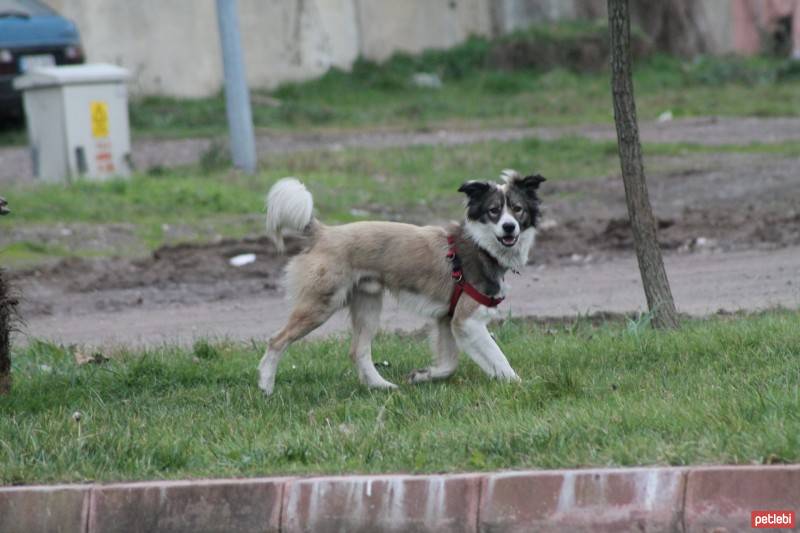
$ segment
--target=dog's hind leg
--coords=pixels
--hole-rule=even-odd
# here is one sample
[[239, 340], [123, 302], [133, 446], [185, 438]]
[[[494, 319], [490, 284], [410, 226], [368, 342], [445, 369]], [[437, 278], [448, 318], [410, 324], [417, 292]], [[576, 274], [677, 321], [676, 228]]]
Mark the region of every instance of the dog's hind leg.
[[435, 357], [434, 364], [427, 368], [415, 370], [408, 375], [407, 380], [410, 383], [416, 383], [434, 380], [446, 379], [454, 373], [458, 364], [458, 358], [459, 352], [450, 325], [450, 317], [440, 317], [433, 323], [431, 331], [431, 344]]
[[312, 304], [301, 303], [294, 308], [286, 326], [269, 340], [268, 347], [259, 364], [259, 386], [266, 395], [270, 395], [273, 391], [276, 371], [281, 358], [290, 344], [302, 338], [324, 323], [337, 309], [333, 306], [318, 307]]
[[384, 379], [378, 372], [373, 363], [371, 348], [372, 341], [379, 328], [382, 303], [382, 292], [368, 292], [356, 289], [352, 295], [350, 303], [350, 310], [352, 326], [352, 342], [350, 354], [357, 368], [360, 382], [370, 388], [389, 389], [398, 388], [394, 384]]

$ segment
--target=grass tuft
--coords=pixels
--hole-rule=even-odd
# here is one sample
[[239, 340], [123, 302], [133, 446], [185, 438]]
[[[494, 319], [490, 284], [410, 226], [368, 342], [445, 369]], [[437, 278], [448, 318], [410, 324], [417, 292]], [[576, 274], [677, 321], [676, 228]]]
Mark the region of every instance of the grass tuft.
[[220, 357], [220, 353], [216, 346], [213, 345], [203, 338], [194, 343], [193, 348], [193, 352], [194, 356], [201, 360], [210, 360]]

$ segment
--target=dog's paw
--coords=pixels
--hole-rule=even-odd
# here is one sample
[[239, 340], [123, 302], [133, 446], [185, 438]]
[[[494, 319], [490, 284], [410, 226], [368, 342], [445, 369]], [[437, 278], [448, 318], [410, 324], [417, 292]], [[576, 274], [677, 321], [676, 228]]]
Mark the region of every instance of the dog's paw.
[[383, 382], [369, 384], [368, 387], [373, 390], [393, 390], [398, 389], [398, 386], [390, 382], [384, 380]]
[[258, 385], [259, 387], [265, 397], [268, 397], [272, 395], [274, 387], [274, 383], [268, 383], [261, 381], [260, 380]]
[[430, 369], [426, 368], [424, 369], [416, 369], [409, 373], [406, 377], [406, 382], [411, 384], [429, 381], [432, 379]]
[[500, 373], [495, 376], [497, 380], [510, 383], [519, 383], [522, 381], [520, 377], [513, 370], [509, 373]]

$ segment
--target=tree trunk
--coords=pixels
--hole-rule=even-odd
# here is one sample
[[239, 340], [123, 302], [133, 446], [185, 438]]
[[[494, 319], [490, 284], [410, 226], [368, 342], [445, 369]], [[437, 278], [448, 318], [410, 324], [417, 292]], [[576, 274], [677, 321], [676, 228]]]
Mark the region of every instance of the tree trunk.
[[10, 337], [11, 323], [11, 319], [15, 302], [8, 294], [7, 286], [5, 281], [4, 272], [0, 268], [0, 395], [6, 394], [10, 391], [11, 385]]
[[[10, 391], [11, 383], [10, 338], [10, 334], [13, 310], [16, 302], [8, 293], [8, 288], [5, 279], [3, 270], [0, 268], [0, 395], [6, 394]], [[0, 196], [0, 215], [5, 215], [9, 213], [6, 200]]]
[[653, 326], [660, 328], [673, 328], [678, 324], [676, 311], [657, 238], [656, 222], [650, 204], [645, 177], [639, 137], [631, 72], [630, 47], [630, 21], [628, 0], [608, 0], [612, 78], [611, 82], [619, 152], [627, 205], [638, 262], [648, 306], [653, 318]]

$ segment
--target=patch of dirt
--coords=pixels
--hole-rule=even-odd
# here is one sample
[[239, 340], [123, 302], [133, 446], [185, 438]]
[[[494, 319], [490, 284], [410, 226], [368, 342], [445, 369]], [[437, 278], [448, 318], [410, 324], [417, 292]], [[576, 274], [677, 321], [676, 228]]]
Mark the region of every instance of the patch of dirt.
[[[283, 257], [277, 256], [271, 243], [266, 238], [237, 240], [229, 239], [210, 244], [183, 244], [161, 247], [146, 258], [131, 260], [118, 259], [101, 261], [68, 259], [37, 273], [49, 280], [62, 278], [69, 291], [84, 292], [146, 287], [163, 288], [177, 284], [213, 284], [222, 279], [231, 282], [250, 280], [260, 281], [265, 289], [273, 289], [276, 273], [284, 263]], [[243, 254], [254, 254], [256, 261], [239, 267], [231, 265], [230, 259]]]
[[[800, 244], [800, 214], [750, 213], [733, 213], [721, 211], [713, 214], [688, 210], [680, 219], [657, 218], [661, 250], [688, 253], [703, 250], [728, 252], [749, 249], [771, 250]], [[629, 254], [633, 249], [633, 236], [628, 218], [590, 221], [569, 220], [562, 226], [548, 229], [540, 233], [534, 259], [541, 263], [551, 263], [566, 259], [573, 261], [593, 261], [604, 260], [620, 254]]]
[[[652, 166], [671, 169], [647, 176], [654, 211], [659, 223], [659, 240], [663, 249], [680, 253], [689, 253], [702, 250], [727, 251], [750, 249], [770, 250], [800, 244], [800, 159], [747, 154], [727, 154], [723, 155], [696, 155], [680, 158], [663, 158]], [[629, 253], [633, 246], [632, 234], [629, 226], [621, 178], [615, 177], [577, 182], [548, 182], [545, 191], [545, 214], [534, 258], [537, 262], [551, 263], [567, 259], [574, 261], [601, 260], [623, 253]]]
[[[223, 300], [278, 290], [279, 280], [287, 258], [275, 252], [274, 246], [266, 237], [241, 239], [224, 239], [208, 244], [183, 244], [161, 247], [147, 257], [136, 259], [92, 259], [70, 258], [51, 264], [12, 272], [8, 275], [20, 287], [25, 297], [20, 301], [24, 316], [55, 315], [62, 313], [86, 314], [96, 311], [118, 311], [129, 307], [144, 308]], [[250, 263], [240, 266], [231, 265], [231, 258], [252, 253], [255, 259]], [[300, 239], [287, 239], [287, 250], [290, 254], [299, 252], [303, 244]]]

